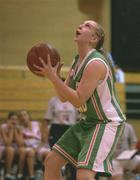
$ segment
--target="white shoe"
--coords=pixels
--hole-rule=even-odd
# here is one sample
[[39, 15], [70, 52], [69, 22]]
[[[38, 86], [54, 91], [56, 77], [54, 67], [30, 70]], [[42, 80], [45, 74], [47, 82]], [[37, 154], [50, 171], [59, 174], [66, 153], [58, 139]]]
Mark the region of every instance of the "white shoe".
[[17, 177], [18, 180], [23, 178], [23, 174], [18, 174]]
[[6, 174], [5, 177], [7, 180], [15, 180], [15, 176], [14, 176], [10, 174]]

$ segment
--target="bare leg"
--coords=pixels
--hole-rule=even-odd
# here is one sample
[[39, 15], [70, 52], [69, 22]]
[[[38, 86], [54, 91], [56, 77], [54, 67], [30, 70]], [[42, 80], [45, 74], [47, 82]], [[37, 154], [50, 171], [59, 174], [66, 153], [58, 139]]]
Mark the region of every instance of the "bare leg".
[[19, 163], [18, 174], [22, 174], [23, 173], [23, 169], [25, 161], [26, 153], [26, 149], [24, 147], [20, 147], [19, 150]]
[[10, 173], [13, 161], [14, 157], [14, 148], [9, 146], [9, 147], [6, 148], [6, 160], [5, 158], [6, 164], [6, 173]]
[[34, 176], [34, 169], [35, 155], [35, 151], [36, 150], [32, 149], [31, 150], [27, 152], [27, 162], [29, 174], [29, 176]]
[[124, 180], [124, 179], [123, 175], [115, 175], [117, 176], [110, 177], [109, 180]]
[[140, 172], [140, 162], [133, 171], [134, 174], [139, 174]]
[[44, 180], [57, 180], [55, 179], [60, 180], [61, 178], [61, 170], [62, 166], [64, 166], [67, 162], [61, 155], [56, 152], [52, 150], [47, 156], [45, 160], [45, 169]]
[[95, 176], [97, 174], [93, 171], [86, 169], [78, 169], [77, 172], [77, 180], [95, 180]]

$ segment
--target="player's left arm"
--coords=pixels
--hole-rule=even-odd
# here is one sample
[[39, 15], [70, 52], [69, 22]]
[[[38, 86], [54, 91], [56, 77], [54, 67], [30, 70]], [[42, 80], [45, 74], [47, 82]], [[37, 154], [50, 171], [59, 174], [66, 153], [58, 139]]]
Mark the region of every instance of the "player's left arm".
[[95, 89], [99, 84], [99, 81], [104, 80], [106, 73], [107, 70], [103, 62], [102, 62], [98, 60], [95, 60], [93, 61], [88, 65], [84, 71], [82, 78], [78, 86], [77, 90], [77, 94], [79, 97], [79, 106], [81, 103], [81, 105], [85, 103], [93, 93]]

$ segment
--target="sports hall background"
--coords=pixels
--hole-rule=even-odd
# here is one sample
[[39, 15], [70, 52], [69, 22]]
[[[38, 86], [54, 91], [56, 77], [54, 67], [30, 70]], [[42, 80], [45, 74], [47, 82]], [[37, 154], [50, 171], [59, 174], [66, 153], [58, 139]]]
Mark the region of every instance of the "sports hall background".
[[[39, 42], [46, 42], [55, 46], [60, 53], [63, 62], [66, 68], [71, 64], [71, 60], [75, 52], [75, 45], [73, 41], [74, 33], [76, 28], [83, 20], [90, 19], [97, 20], [104, 27], [106, 35], [105, 45], [105, 49], [107, 52], [111, 52], [117, 64], [124, 70], [126, 77], [126, 81], [120, 91], [122, 94], [123, 104], [125, 104], [125, 111], [130, 122], [135, 126], [138, 136], [140, 136], [139, 132], [140, 108], [140, 55], [139, 51], [140, 47], [140, 10], [140, 0], [0, 0], [0, 120], [6, 119], [7, 112], [13, 110], [18, 110], [21, 108], [28, 108], [33, 113], [33, 117], [37, 117], [43, 116], [44, 111], [47, 106], [47, 101], [52, 95], [52, 87], [48, 81], [46, 87], [44, 81], [37, 77], [36, 77], [29, 72], [26, 66], [26, 56], [29, 49], [35, 44]], [[43, 89], [41, 93], [47, 90], [42, 88], [50, 88], [47, 95], [41, 96], [39, 91], [34, 94], [30, 91], [28, 91], [29, 97], [27, 97], [27, 93], [24, 94], [22, 89], [23, 87], [24, 91], [28, 89], [27, 85], [37, 89], [41, 88]], [[33, 95], [38, 96], [37, 100], [33, 99]]]

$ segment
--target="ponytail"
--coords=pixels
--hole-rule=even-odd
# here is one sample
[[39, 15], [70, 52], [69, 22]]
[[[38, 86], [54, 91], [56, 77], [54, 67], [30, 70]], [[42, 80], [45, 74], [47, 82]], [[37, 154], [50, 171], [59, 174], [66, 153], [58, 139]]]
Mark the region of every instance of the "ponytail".
[[97, 50], [99, 52], [104, 56], [108, 63], [111, 69], [113, 77], [114, 83], [116, 81], [115, 72], [115, 71], [110, 59], [107, 54], [104, 50], [103, 47]]

